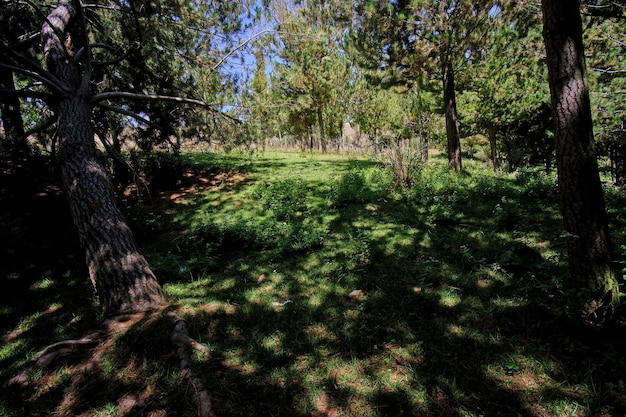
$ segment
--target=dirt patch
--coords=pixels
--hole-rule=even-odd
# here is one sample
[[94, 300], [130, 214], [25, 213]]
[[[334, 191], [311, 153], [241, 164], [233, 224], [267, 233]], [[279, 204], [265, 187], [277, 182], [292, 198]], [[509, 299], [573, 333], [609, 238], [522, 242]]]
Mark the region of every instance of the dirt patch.
[[217, 191], [222, 189], [231, 190], [245, 182], [248, 178], [244, 175], [237, 172], [219, 172], [186, 170], [176, 182], [175, 188], [167, 187], [161, 187], [157, 184], [151, 184], [145, 181], [129, 185], [123, 192], [124, 197], [130, 198], [139, 194], [145, 194], [152, 204], [158, 207], [162, 207], [172, 204], [179, 204], [191, 197], [208, 191]]

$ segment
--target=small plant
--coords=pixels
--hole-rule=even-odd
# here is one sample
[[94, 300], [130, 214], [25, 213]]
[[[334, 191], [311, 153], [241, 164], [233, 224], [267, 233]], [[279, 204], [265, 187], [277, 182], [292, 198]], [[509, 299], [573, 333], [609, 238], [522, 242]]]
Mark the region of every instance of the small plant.
[[383, 164], [390, 169], [394, 176], [396, 185], [402, 185], [411, 186], [417, 179], [423, 167], [423, 162], [419, 151], [408, 146], [403, 146], [401, 141], [392, 140], [389, 144], [381, 153], [380, 158]]
[[522, 186], [524, 190], [523, 194], [527, 197], [543, 200], [553, 200], [556, 196], [556, 189], [557, 191], [554, 175], [550, 175], [536, 169], [523, 169], [518, 171], [515, 183]]
[[255, 192], [254, 195], [261, 200], [263, 208], [272, 211], [276, 219], [281, 220], [291, 219], [298, 216], [307, 211], [307, 188], [303, 181], [299, 179], [287, 179], [273, 183], [261, 185]]
[[93, 415], [95, 417], [115, 417], [119, 415], [118, 413], [117, 406], [113, 403], [107, 403], [100, 409], [96, 411]]
[[374, 167], [360, 170], [355, 169], [351, 170], [337, 178], [331, 183], [330, 192], [330, 199], [334, 206], [338, 207], [356, 203], [363, 203], [374, 202], [382, 198], [388, 198], [393, 191], [394, 187], [394, 178], [392, 172], [385, 168], [379, 167]]

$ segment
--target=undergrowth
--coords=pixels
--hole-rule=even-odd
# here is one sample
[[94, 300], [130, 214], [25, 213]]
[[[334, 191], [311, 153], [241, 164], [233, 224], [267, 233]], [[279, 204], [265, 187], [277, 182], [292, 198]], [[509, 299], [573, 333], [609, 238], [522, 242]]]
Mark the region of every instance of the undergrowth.
[[[226, 416], [480, 416], [509, 415], [540, 416], [622, 416], [626, 411], [624, 343], [614, 335], [624, 327], [590, 331], [568, 325], [561, 288], [566, 269], [564, 242], [553, 175], [531, 169], [499, 175], [480, 163], [466, 161], [466, 171], [457, 174], [436, 160], [413, 171], [411, 181], [397, 181], [392, 171], [372, 161], [329, 155], [265, 153], [251, 157], [198, 154], [186, 155], [185, 169], [194, 184], [206, 184], [190, 190], [162, 194], [150, 204], [125, 206], [140, 232], [137, 236], [166, 291], [187, 320], [192, 336], [211, 351], [210, 357], [196, 356], [192, 359], [212, 397], [216, 414]], [[101, 364], [105, 386], [91, 400], [88, 388], [82, 397], [85, 415], [121, 415], [120, 392], [111, 381], [149, 397], [147, 410], [170, 410], [171, 415], [192, 415], [170, 357], [144, 368], [139, 359], [159, 357], [158, 320], [126, 334]], [[19, 288], [22, 300], [38, 291], [39, 299], [26, 302], [19, 310], [9, 302], [3, 311], [5, 338], [0, 355], [2, 379], [9, 377], [24, 363], [23, 356], [61, 337], [41, 322], [71, 322], [71, 314], [84, 314], [91, 306], [67, 308], [61, 274], [30, 276], [33, 283]], [[71, 363], [42, 372], [50, 383], [14, 402], [2, 399], [0, 414], [15, 416], [53, 413], [71, 387]], [[624, 253], [625, 199], [622, 191], [607, 189], [607, 202], [617, 252]], [[96, 319], [86, 314], [75, 320], [77, 332]], [[59, 303], [54, 311], [46, 313], [52, 299]], [[70, 269], [70, 280], [82, 275]]]

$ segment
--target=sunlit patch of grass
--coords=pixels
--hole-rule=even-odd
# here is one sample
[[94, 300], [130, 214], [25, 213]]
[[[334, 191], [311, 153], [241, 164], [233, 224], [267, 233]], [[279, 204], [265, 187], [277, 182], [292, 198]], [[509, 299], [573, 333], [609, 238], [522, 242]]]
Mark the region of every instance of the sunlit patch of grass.
[[332, 332], [325, 324], [317, 323], [308, 326], [302, 331], [307, 337], [311, 343], [316, 344], [322, 342], [329, 343], [327, 342], [335, 343], [338, 339], [337, 335]]
[[451, 308], [455, 307], [461, 303], [461, 297], [459, 293], [457, 288], [447, 288], [439, 291], [439, 304], [444, 307]]
[[45, 290], [50, 288], [55, 284], [53, 280], [49, 278], [44, 278], [32, 284], [30, 288], [33, 290]]
[[12, 336], [6, 337], [6, 335], [2, 342], [2, 346], [0, 346], [0, 361], [3, 361], [7, 359], [15, 356], [19, 354], [26, 347], [27, 343], [25, 339], [16, 337], [10, 338]]

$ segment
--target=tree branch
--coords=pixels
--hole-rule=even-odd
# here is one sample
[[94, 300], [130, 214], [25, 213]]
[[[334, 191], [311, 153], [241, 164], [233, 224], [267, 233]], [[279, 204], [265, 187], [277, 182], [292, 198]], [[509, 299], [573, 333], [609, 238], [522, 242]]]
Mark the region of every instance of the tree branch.
[[263, 31], [256, 33], [252, 35], [246, 40], [238, 45], [231, 51], [220, 59], [212, 68], [211, 66], [211, 70], [214, 71], [220, 66], [231, 56], [238, 50], [242, 48], [254, 39], [266, 33], [268, 33], [272, 31], [273, 30], [267, 29], [263, 30]]
[[609, 4], [588, 4], [584, 6], [584, 14], [588, 16], [607, 18], [613, 18], [621, 20], [626, 20], [626, 16], [624, 13], [624, 9], [626, 6], [626, 2], [622, 1], [614, 1]]
[[106, 100], [123, 99], [146, 101], [166, 101], [192, 105], [201, 107], [228, 119], [240, 125], [241, 121], [219, 110], [215, 109], [212, 105], [201, 100], [174, 96], [158, 95], [143, 94], [128, 92], [102, 92], [92, 97], [90, 101], [92, 105], [98, 105], [102, 106], [102, 102]]
[[213, 110], [210, 104], [200, 100], [180, 97], [174, 96], [158, 95], [144, 94], [128, 92], [103, 92], [93, 96], [91, 99], [91, 103], [95, 105], [105, 100], [120, 99], [125, 99], [145, 101], [168, 101], [194, 105], [206, 108]]
[[16, 59], [26, 64], [32, 69], [23, 68], [3, 63], [0, 62], [0, 66], [8, 69], [14, 72], [23, 74], [27, 76], [43, 83], [55, 93], [64, 94], [70, 92], [64, 86], [58, 78], [35, 62], [27, 57], [3, 45], [1, 49], [6, 51]]
[[596, 68], [593, 67], [589, 70], [599, 72], [603, 74], [615, 75], [616, 74], [626, 74], [626, 69], [622, 69], [612, 70], [613, 69]]
[[83, 72], [80, 88], [79, 90], [82, 92], [87, 92], [90, 84], [92, 71], [92, 52], [89, 41], [89, 37], [87, 27], [83, 6], [77, 0], [77, 12], [78, 20], [80, 24], [81, 28], [81, 33], [86, 55], [85, 64], [85, 68]]
[[151, 127], [156, 129], [161, 130], [161, 127], [136, 113], [114, 106], [104, 103], [97, 103], [96, 105], [106, 110], [108, 110], [131, 117]]
[[182, 375], [188, 380], [194, 391], [194, 399], [198, 408], [198, 415], [201, 417], [215, 417], [210, 394], [203, 382], [193, 371], [190, 365], [191, 360], [187, 352], [187, 348], [200, 352], [207, 357], [211, 357], [211, 351], [190, 337], [186, 323], [183, 318], [171, 311], [166, 314], [172, 319], [174, 325], [174, 329], [171, 335], [170, 340], [179, 347], [178, 351], [180, 360], [180, 366]]
[[52, 101], [54, 97], [52, 94], [42, 92], [26, 90], [18, 90], [4, 89], [0, 89], [0, 96], [10, 97], [14, 97], [16, 96], [22, 98], [33, 98], [40, 99], [46, 102]]
[[40, 132], [46, 129], [51, 126], [56, 122], [57, 118], [56, 114], [53, 114], [53, 115], [23, 134], [22, 138], [24, 139], [30, 136]]

